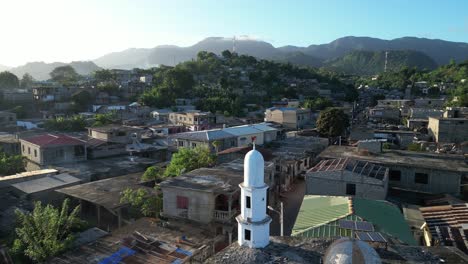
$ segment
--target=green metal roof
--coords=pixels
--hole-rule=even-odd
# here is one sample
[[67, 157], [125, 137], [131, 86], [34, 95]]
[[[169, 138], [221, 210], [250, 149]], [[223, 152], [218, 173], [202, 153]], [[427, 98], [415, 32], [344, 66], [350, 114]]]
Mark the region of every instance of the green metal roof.
[[305, 195], [294, 226], [292, 232], [293, 236], [318, 226], [323, 225], [332, 221], [337, 220], [349, 215], [348, 202], [348, 197], [343, 197], [321, 196]]
[[405, 219], [398, 207], [386, 201], [371, 200], [355, 198], [353, 201], [355, 214], [361, 217], [366, 221], [372, 222], [378, 232], [385, 233], [397, 238], [410, 245], [417, 245], [417, 244]]
[[305, 195], [304, 199], [292, 231], [292, 236], [319, 237], [324, 237], [351, 236], [352, 234], [350, 230], [339, 228], [338, 224], [338, 220], [343, 219], [358, 221], [368, 221], [374, 224], [376, 231], [390, 235], [399, 239], [411, 245], [417, 245], [410, 231], [409, 227], [399, 209], [389, 202], [354, 198], [353, 202], [355, 214], [350, 216], [348, 205], [348, 197], [321, 196]]

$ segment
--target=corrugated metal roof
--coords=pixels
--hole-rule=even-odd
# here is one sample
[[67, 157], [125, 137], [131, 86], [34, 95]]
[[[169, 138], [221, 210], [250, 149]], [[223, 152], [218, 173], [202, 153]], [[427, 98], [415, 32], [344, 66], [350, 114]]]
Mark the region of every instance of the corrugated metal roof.
[[[348, 197], [323, 196], [305, 195], [304, 199], [292, 231], [292, 236], [303, 235], [301, 234], [312, 236], [318, 235], [327, 237], [334, 233], [338, 233], [342, 234], [346, 233], [339, 230], [333, 230], [333, 227], [325, 227], [322, 225], [331, 224], [335, 221], [349, 217], [351, 215], [348, 202]], [[380, 201], [354, 198], [352, 201], [354, 210], [354, 216], [358, 217], [362, 220], [370, 222], [374, 225], [377, 232], [382, 232], [411, 245], [417, 245], [406, 222], [402, 214], [397, 207], [390, 203], [385, 201]], [[320, 229], [312, 231], [312, 229], [321, 227]]]
[[32, 143], [39, 146], [43, 146], [62, 145], [80, 145], [85, 144], [85, 142], [79, 139], [65, 135], [64, 135], [43, 134], [45, 135], [41, 135], [23, 139], [22, 140]]
[[47, 190], [53, 190], [53, 189], [69, 185], [75, 183], [79, 183], [81, 180], [66, 173], [54, 175], [28, 181], [25, 181], [14, 184], [12, 184], [13, 187], [27, 194], [35, 193]]
[[201, 131], [189, 132], [179, 133], [173, 136], [174, 138], [191, 140], [198, 141], [210, 141], [234, 137], [234, 135], [220, 129], [216, 129], [218, 130], [211, 130]]
[[241, 126], [233, 127], [223, 129], [224, 131], [234, 135], [237, 136], [249, 135], [256, 134], [264, 132], [263, 131], [256, 128], [251, 125], [245, 125]]

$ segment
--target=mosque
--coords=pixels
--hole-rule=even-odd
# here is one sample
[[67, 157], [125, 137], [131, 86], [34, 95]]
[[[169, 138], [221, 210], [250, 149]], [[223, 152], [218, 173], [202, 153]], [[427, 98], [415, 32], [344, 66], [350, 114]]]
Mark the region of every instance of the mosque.
[[[240, 247], [245, 247], [253, 249], [262, 249], [268, 247], [270, 243], [270, 224], [272, 219], [266, 212], [267, 207], [266, 200], [268, 186], [264, 183], [264, 160], [262, 154], [256, 150], [254, 145], [253, 149], [246, 154], [244, 161], [244, 182], [239, 185], [241, 189], [241, 213], [236, 219], [238, 223], [238, 243]], [[351, 238], [342, 238], [333, 242], [328, 248], [323, 259], [323, 263], [328, 264], [345, 264], [358, 263], [363, 264], [368, 263], [377, 264], [382, 263], [378, 254], [368, 243]]]

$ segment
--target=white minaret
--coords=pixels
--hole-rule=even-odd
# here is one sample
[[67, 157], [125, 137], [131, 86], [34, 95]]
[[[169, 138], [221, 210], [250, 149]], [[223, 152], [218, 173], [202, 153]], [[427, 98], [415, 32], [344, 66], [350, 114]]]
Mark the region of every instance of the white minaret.
[[244, 182], [239, 185], [241, 189], [241, 214], [236, 217], [238, 224], [238, 241], [240, 246], [247, 246], [251, 248], [261, 248], [266, 247], [269, 243], [269, 229], [271, 218], [266, 214], [267, 204], [267, 191], [268, 187], [264, 181], [264, 160], [262, 154], [255, 149], [255, 144], [254, 142], [253, 149], [246, 154], [244, 161]]

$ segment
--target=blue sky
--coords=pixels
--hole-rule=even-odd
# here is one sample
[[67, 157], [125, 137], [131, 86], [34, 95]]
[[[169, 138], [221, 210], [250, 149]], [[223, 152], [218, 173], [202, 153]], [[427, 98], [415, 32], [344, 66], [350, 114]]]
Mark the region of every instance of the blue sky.
[[468, 1], [462, 0], [316, 0], [249, 0], [202, 0], [198, 1], [184, 0], [58, 0], [0, 0], [3, 11], [0, 17], [0, 27], [3, 36], [10, 36], [9, 41], [0, 41], [0, 64], [14, 66], [30, 61], [65, 61], [94, 59], [106, 53], [123, 50], [131, 47], [148, 48], [163, 44], [174, 44], [182, 46], [189, 46], [204, 38], [211, 36], [219, 36], [228, 37], [246, 35], [252, 38], [268, 41], [275, 46], [292, 45], [303, 46], [326, 43], [343, 36], [367, 36], [389, 39], [408, 36], [435, 38], [453, 41], [468, 42]]

